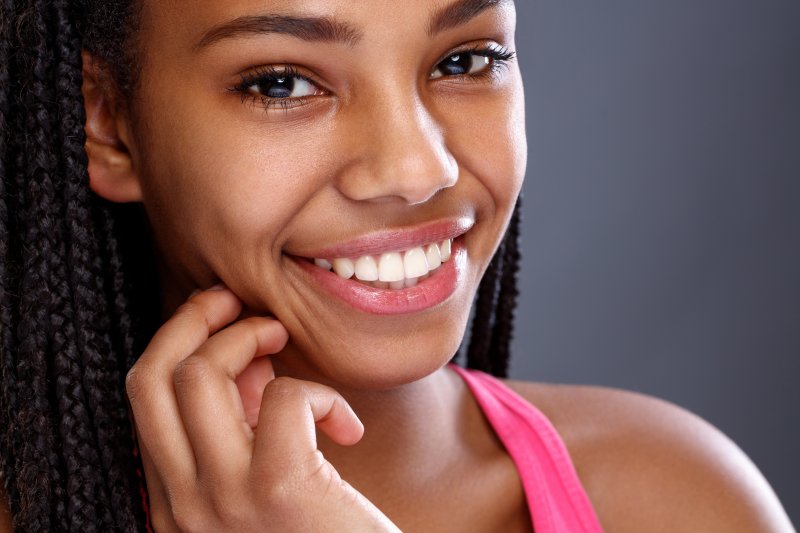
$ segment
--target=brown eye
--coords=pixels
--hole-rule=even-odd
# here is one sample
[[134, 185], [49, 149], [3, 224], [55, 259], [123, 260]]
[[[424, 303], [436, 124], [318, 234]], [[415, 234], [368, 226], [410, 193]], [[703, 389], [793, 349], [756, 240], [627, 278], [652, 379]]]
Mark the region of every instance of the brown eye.
[[488, 68], [492, 65], [492, 59], [487, 56], [472, 52], [462, 52], [453, 54], [437, 64], [435, 69], [430, 77], [434, 79], [440, 78], [444, 76], [456, 76], [479, 73]]

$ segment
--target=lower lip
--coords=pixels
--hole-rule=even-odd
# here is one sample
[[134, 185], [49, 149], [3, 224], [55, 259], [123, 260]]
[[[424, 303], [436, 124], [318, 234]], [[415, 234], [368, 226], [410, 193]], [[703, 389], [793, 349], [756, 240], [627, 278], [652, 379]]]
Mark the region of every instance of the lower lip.
[[355, 308], [364, 312], [379, 315], [390, 315], [414, 313], [426, 310], [443, 303], [454, 293], [463, 274], [466, 262], [466, 252], [457, 239], [452, 245], [451, 259], [444, 263], [425, 280], [420, 282], [416, 286], [402, 289], [382, 289], [369, 286], [350, 279], [344, 279], [333, 272], [321, 268], [306, 260], [294, 260], [316, 283], [329, 293]]

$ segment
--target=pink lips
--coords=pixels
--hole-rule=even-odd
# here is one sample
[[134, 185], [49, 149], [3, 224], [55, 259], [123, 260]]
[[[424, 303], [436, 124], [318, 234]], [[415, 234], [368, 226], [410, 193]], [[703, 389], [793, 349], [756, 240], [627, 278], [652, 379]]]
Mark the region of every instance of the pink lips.
[[431, 243], [437, 243], [447, 239], [454, 239], [467, 232], [474, 224], [474, 219], [470, 217], [460, 217], [460, 218], [430, 223], [413, 228], [383, 231], [376, 232], [364, 235], [344, 243], [311, 251], [293, 251], [292, 255], [300, 256], [311, 259], [357, 258], [366, 255], [377, 255], [390, 251], [400, 251]]
[[460, 241], [456, 239], [453, 243], [451, 258], [425, 280], [420, 282], [416, 286], [402, 289], [381, 289], [365, 285], [353, 279], [344, 279], [333, 272], [318, 267], [307, 261], [300, 260], [296, 262], [306, 273], [326, 291], [357, 309], [368, 313], [380, 315], [389, 315], [419, 312], [442, 303], [454, 292], [463, 276], [467, 258], [466, 251]]
[[355, 258], [365, 255], [377, 255], [388, 251], [403, 250], [429, 243], [453, 239], [451, 259], [443, 264], [426, 279], [415, 286], [402, 289], [381, 289], [366, 285], [355, 280], [342, 278], [335, 273], [316, 266], [310, 261], [294, 257], [294, 262], [312, 283], [318, 284], [324, 291], [355, 308], [367, 313], [379, 315], [393, 315], [419, 312], [433, 307], [447, 300], [455, 291], [464, 274], [467, 260], [467, 253], [459, 237], [473, 226], [474, 219], [465, 217], [425, 225], [410, 229], [378, 232], [357, 238], [346, 243], [315, 251], [311, 254], [302, 254], [306, 258]]

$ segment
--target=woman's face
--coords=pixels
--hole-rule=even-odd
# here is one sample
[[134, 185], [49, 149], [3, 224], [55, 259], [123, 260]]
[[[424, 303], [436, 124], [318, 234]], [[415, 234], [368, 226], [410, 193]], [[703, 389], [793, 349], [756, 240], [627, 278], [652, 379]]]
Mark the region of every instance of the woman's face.
[[[478, 282], [502, 236], [521, 185], [526, 158], [522, 85], [516, 62], [508, 57], [514, 50], [515, 9], [511, 0], [232, 0], [226, 1], [145, 1], [139, 34], [142, 57], [141, 82], [130, 105], [131, 153], [143, 192], [143, 201], [156, 234], [167, 294], [185, 297], [192, 289], [223, 281], [256, 313], [272, 313], [290, 331], [290, 344], [276, 358], [278, 367], [346, 387], [388, 387], [420, 378], [445, 363], [459, 346]], [[372, 278], [369, 256], [376, 261], [380, 278], [403, 277], [401, 289], [345, 278], [352, 263], [361, 278]], [[446, 255], [447, 240], [453, 240], [451, 259], [421, 280], [422, 265], [435, 266], [437, 253]], [[314, 259], [335, 260], [338, 272], [314, 264]]]

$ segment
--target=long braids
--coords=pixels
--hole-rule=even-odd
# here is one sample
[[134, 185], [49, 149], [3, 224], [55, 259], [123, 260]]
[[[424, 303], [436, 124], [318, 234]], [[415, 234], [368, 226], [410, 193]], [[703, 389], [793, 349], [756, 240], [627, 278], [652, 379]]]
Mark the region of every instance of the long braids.
[[89, 193], [85, 144], [81, 52], [83, 45], [73, 6], [65, 0], [16, 2], [4, 0], [2, 8], [2, 69], [0, 73], [0, 126], [2, 145], [0, 199], [0, 342], [0, 378], [3, 384], [0, 399], [0, 468], [16, 528], [25, 531], [137, 531], [145, 521], [139, 500], [133, 437], [124, 396], [124, 376], [142, 343], [134, 338], [131, 299], [126, 297], [124, 265], [130, 262], [116, 236], [114, 208]]
[[[116, 85], [124, 94], [134, 86], [136, 73], [127, 40], [135, 26], [134, 3], [105, 0], [0, 0], [0, 477], [11, 507], [15, 528], [21, 531], [137, 531], [144, 527], [133, 435], [124, 394], [124, 377], [156, 328], [158, 296], [152, 247], [141, 207], [113, 205], [90, 194], [85, 150], [81, 49], [87, 49], [113, 67]], [[507, 370], [518, 266], [519, 205], [482, 283], [476, 302], [467, 366], [503, 376]]]
[[489, 373], [498, 377], [507, 377], [510, 357], [510, 346], [513, 335], [513, 326], [518, 293], [517, 280], [520, 263], [519, 238], [521, 207], [520, 199], [518, 199], [513, 211], [505, 236], [492, 259], [480, 284], [476, 297], [469, 344], [466, 351], [466, 366]]

